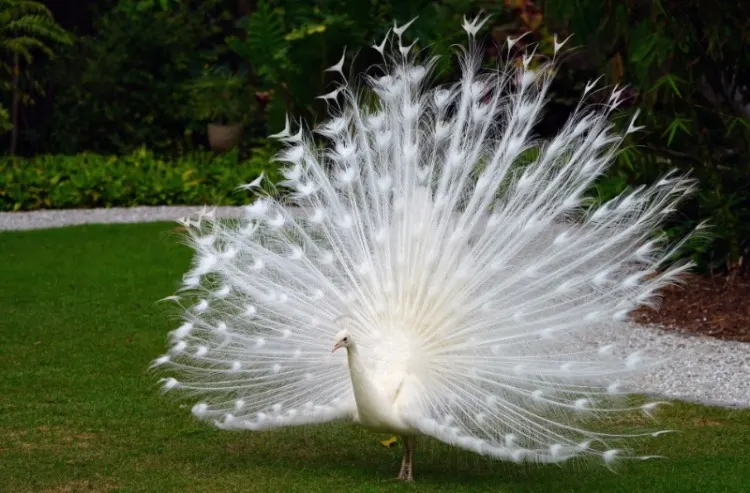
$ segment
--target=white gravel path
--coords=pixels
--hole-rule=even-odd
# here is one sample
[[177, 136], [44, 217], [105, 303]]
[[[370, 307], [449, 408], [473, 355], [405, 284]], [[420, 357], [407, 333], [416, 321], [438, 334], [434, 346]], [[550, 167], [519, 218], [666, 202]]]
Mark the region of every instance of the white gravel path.
[[654, 326], [627, 325], [612, 329], [606, 334], [600, 332], [581, 342], [586, 346], [600, 347], [602, 338], [615, 346], [614, 352], [623, 357], [637, 350], [651, 358], [667, 362], [623, 383], [625, 387], [640, 392], [714, 405], [745, 408], [750, 406], [750, 344], [741, 342], [719, 340], [714, 338], [684, 334]]
[[[668, 363], [625, 383], [630, 388], [637, 391], [698, 402], [733, 407], [750, 407], [750, 344], [682, 334], [654, 327], [630, 326], [621, 327], [612, 332], [612, 341], [623, 355], [641, 349], [650, 356], [657, 358], [669, 358]], [[131, 223], [175, 220], [197, 211], [198, 207], [171, 207], [165, 206], [84, 210], [65, 210], [0, 213], [0, 230], [24, 230], [57, 227], [88, 223]], [[236, 217], [241, 215], [241, 207], [220, 207], [215, 210], [218, 217]], [[598, 340], [583, 340], [582, 344], [600, 344]]]
[[[197, 206], [156, 206], [151, 207], [116, 208], [104, 209], [43, 210], [23, 212], [0, 212], [0, 231], [7, 230], [22, 230], [39, 229], [93, 223], [131, 223], [169, 221], [174, 221], [203, 209]], [[218, 207], [215, 212], [217, 217], [240, 217], [242, 207]]]

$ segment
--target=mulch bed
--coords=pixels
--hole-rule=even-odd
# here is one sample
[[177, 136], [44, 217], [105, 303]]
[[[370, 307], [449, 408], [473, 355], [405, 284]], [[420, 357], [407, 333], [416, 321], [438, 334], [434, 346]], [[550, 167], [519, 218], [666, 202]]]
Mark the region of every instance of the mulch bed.
[[662, 292], [662, 299], [658, 311], [648, 308], [640, 308], [633, 313], [633, 319], [640, 323], [660, 325], [666, 329], [736, 341], [750, 342], [750, 276], [739, 277], [729, 280], [724, 277], [715, 277], [691, 275], [685, 278], [685, 283], [679, 286], [665, 288]]

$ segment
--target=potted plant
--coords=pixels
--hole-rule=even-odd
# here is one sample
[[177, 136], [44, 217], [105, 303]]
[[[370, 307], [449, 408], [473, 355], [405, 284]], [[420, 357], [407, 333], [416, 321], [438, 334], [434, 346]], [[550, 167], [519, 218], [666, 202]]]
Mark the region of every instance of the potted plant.
[[252, 102], [251, 91], [248, 85], [246, 76], [233, 73], [225, 67], [211, 69], [207, 68], [197, 77], [186, 84], [186, 90], [192, 115], [195, 120], [206, 122], [209, 145], [212, 150], [219, 152], [225, 152], [235, 147], [241, 139], [243, 130], [249, 116]]

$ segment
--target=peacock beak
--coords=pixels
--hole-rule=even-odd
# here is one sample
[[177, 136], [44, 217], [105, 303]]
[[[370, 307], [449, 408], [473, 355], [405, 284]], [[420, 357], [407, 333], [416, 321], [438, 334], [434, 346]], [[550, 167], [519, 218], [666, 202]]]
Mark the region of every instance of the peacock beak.
[[332, 353], [341, 348], [341, 343], [336, 343], [338, 344], [335, 344], [332, 350]]

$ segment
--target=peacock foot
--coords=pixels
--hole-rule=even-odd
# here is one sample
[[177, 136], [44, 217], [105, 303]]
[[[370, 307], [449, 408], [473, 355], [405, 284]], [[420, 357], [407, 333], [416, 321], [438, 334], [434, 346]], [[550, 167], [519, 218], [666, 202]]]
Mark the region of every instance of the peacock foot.
[[400, 480], [408, 482], [413, 482], [413, 459], [415, 443], [415, 438], [412, 436], [407, 436], [403, 438], [404, 449], [404, 453], [398, 478]]

